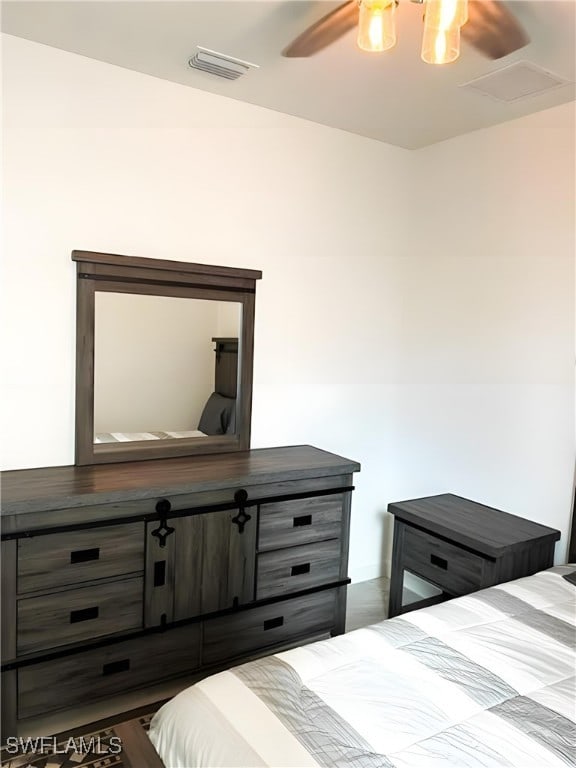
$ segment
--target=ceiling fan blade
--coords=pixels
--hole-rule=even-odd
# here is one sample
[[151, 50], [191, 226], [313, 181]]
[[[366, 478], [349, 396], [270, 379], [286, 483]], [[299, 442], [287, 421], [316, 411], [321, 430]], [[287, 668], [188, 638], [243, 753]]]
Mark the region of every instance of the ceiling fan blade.
[[504, 3], [497, 0], [470, 0], [468, 6], [468, 22], [462, 27], [461, 34], [466, 41], [486, 56], [492, 59], [497, 59], [507, 55], [527, 45], [530, 41], [528, 35], [515, 17], [508, 9]]
[[307, 57], [325, 48], [349, 31], [358, 25], [359, 11], [357, 0], [350, 0], [323, 17], [307, 29], [293, 41], [281, 52], [284, 57]]

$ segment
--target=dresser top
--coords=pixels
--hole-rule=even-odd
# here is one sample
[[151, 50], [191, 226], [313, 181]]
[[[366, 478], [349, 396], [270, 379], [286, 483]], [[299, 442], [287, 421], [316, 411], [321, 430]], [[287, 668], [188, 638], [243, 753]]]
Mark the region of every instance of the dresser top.
[[85, 506], [203, 491], [210, 491], [230, 487], [347, 474], [361, 470], [358, 463], [311, 446], [291, 446], [230, 453], [89, 466], [68, 466], [7, 471], [0, 473], [1, 491], [2, 516]]
[[560, 538], [560, 531], [546, 526], [452, 494], [442, 494], [433, 496], [388, 504], [388, 511], [401, 520], [485, 555], [496, 558], [513, 548], [522, 546], [535, 540], [549, 538], [554, 541]]

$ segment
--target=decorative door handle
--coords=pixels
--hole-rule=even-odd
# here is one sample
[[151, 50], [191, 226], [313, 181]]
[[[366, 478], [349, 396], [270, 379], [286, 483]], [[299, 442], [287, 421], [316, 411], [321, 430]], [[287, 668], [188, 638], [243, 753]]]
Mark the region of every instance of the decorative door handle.
[[160, 516], [160, 524], [158, 528], [151, 532], [151, 535], [157, 537], [161, 548], [166, 546], [166, 539], [173, 533], [175, 529], [167, 524], [167, 516], [171, 509], [171, 505], [169, 501], [165, 499], [159, 500], [156, 505], [156, 510]]
[[238, 526], [239, 532], [241, 534], [243, 533], [245, 525], [252, 517], [245, 510], [245, 504], [248, 498], [247, 490], [241, 489], [234, 494], [234, 499], [238, 506], [238, 514], [231, 521]]

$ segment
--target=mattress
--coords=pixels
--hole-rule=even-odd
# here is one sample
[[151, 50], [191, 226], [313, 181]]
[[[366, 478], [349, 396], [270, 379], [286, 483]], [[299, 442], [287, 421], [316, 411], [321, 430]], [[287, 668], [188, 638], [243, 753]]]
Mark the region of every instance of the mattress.
[[563, 566], [417, 611], [327, 640], [264, 658], [212, 676], [185, 690], [161, 708], [151, 722], [150, 738], [168, 768], [202, 766], [334, 766], [356, 768], [557, 768], [576, 765], [575, 686], [575, 585], [565, 578], [576, 567]]

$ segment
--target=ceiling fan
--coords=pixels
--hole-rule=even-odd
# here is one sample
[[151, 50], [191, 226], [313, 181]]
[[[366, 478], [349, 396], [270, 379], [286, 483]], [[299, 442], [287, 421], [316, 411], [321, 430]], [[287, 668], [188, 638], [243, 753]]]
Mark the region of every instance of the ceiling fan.
[[[498, 59], [528, 44], [529, 38], [520, 23], [501, 0], [412, 0], [425, 6], [422, 58], [428, 63], [442, 64], [454, 61], [460, 53], [460, 32], [465, 41], [489, 58]], [[399, 0], [348, 0], [309, 27], [285, 48], [281, 55], [288, 57], [307, 57], [327, 47], [352, 29], [358, 28], [358, 46], [364, 50], [378, 52], [391, 48], [396, 43], [395, 12]]]

